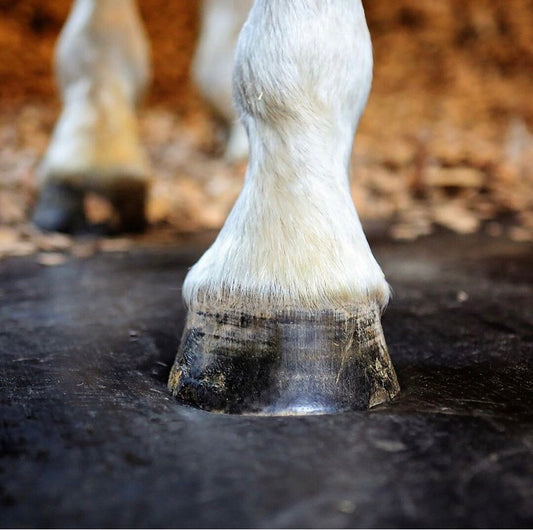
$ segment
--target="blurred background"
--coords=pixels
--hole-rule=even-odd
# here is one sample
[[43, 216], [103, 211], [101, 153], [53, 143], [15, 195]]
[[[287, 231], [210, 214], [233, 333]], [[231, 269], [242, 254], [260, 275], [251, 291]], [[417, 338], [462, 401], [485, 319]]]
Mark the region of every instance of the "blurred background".
[[[533, 240], [533, 0], [367, 0], [364, 4], [373, 41], [375, 61], [373, 90], [356, 139], [353, 163], [353, 197], [365, 226], [397, 239], [414, 239], [441, 227], [460, 233], [481, 231], [522, 241]], [[188, 77], [199, 28], [199, 0], [138, 0], [152, 48], [153, 80], [149, 94], [140, 112], [141, 130], [153, 167], [153, 184], [148, 206], [149, 232], [140, 238], [155, 239], [220, 228], [241, 188], [245, 164], [229, 165], [222, 160], [224, 132]], [[70, 8], [71, 0], [0, 0], [0, 255], [22, 255], [34, 252], [75, 250], [75, 243], [67, 236], [43, 236], [28, 222], [36, 197], [35, 168], [45, 150], [60, 108], [52, 67], [53, 47]], [[106, 218], [106, 201], [88, 196], [86, 207], [92, 219]], [[109, 249], [128, 242], [107, 242]]]

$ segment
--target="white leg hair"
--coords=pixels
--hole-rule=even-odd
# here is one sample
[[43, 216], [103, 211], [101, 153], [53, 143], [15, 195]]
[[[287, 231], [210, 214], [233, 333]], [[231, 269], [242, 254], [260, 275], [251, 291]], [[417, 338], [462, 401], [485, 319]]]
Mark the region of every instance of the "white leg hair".
[[116, 179], [133, 179], [143, 182], [147, 180], [149, 170], [146, 156], [140, 145], [135, 107], [145, 90], [150, 78], [149, 52], [148, 45], [135, 0], [75, 0], [68, 20], [60, 36], [56, 49], [56, 71], [64, 108], [54, 130], [49, 147], [41, 164], [39, 174], [43, 182], [65, 182], [86, 188], [106, 189], [113, 186]]
[[184, 284], [184, 297], [192, 312], [205, 304], [245, 308], [252, 312], [284, 308], [324, 309], [376, 303], [383, 309], [388, 300], [389, 290], [382, 272], [371, 253], [351, 198], [348, 173], [354, 134], [367, 100], [372, 78], [372, 54], [369, 34], [360, 0], [256, 0], [238, 41], [234, 79], [236, 102], [250, 139], [250, 161], [243, 190], [216, 241], [189, 273]]
[[248, 142], [246, 133], [239, 119], [233, 102], [232, 91], [232, 76], [235, 47], [239, 33], [251, 7], [253, 0], [203, 0], [201, 15], [201, 29], [192, 69], [193, 77], [203, 96], [229, 128], [229, 136], [225, 153], [225, 159], [234, 161], [244, 158], [248, 155]]

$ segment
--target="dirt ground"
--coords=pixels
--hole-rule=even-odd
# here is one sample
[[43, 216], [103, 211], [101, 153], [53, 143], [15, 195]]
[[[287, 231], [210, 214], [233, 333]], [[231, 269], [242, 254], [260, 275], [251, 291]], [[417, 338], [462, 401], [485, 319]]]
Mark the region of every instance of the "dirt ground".
[[[482, 230], [494, 235], [504, 233], [516, 240], [533, 240], [533, 101], [531, 97], [533, 64], [533, 0], [450, 0], [438, 2], [371, 0], [365, 6], [374, 46], [375, 62], [373, 90], [357, 136], [353, 162], [353, 196], [364, 223], [384, 223], [393, 238], [413, 239], [441, 225], [462, 234]], [[230, 166], [221, 161], [221, 133], [188, 77], [198, 26], [198, 1], [140, 0], [140, 6], [152, 46], [154, 79], [152, 89], [140, 116], [143, 136], [153, 166], [153, 183], [148, 210], [151, 227], [146, 239], [220, 228], [241, 187], [245, 166]], [[69, 10], [69, 0], [0, 0], [0, 211], [0, 256], [44, 251], [44, 261], [52, 264], [80, 245], [66, 237], [40, 235], [27, 221], [36, 199], [35, 169], [45, 149], [59, 109], [51, 64], [54, 43]], [[96, 197], [89, 197], [86, 206], [91, 218], [106, 216], [106, 205]], [[130, 244], [132, 240], [99, 241], [90, 248], [110, 248]]]

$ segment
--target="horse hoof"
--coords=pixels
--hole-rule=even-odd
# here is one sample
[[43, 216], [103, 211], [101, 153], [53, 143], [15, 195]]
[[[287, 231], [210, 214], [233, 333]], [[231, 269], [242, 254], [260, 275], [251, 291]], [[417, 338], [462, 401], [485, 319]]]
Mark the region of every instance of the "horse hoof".
[[[98, 187], [90, 184], [78, 186], [66, 183], [50, 182], [45, 184], [42, 189], [34, 212], [33, 219], [34, 224], [44, 231], [52, 231], [78, 234], [117, 235], [123, 233], [138, 233], [144, 231], [147, 225], [146, 214], [146, 204], [148, 184], [137, 179], [117, 179], [111, 184]], [[91, 223], [85, 214], [84, 205], [84, 194], [90, 190], [108, 200], [114, 212], [110, 218], [100, 223]]]
[[197, 311], [189, 313], [179, 350], [169, 378], [169, 389], [182, 402], [204, 409], [218, 412], [275, 415], [325, 414], [353, 410], [364, 410], [393, 398], [400, 389], [386, 346], [380, 321], [380, 309], [376, 306], [366, 308], [316, 311], [282, 311], [253, 315], [237, 311]]
[[139, 233], [144, 231], [147, 227], [146, 212], [146, 204], [149, 186], [147, 182], [142, 180], [129, 178], [123, 179], [116, 179], [108, 191], [109, 199], [115, 210], [117, 219], [115, 223], [112, 227], [112, 231], [119, 233]]
[[45, 184], [41, 190], [39, 197], [33, 216], [33, 220], [34, 224], [44, 231], [72, 233], [77, 231], [85, 226], [85, 218], [83, 200], [84, 195], [82, 190], [76, 187], [67, 184], [50, 182]]

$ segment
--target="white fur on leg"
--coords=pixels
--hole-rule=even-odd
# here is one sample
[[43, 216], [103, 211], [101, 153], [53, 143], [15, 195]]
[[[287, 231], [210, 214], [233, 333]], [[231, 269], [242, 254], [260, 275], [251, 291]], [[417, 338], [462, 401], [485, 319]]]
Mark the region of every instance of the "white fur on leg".
[[202, 7], [202, 17], [199, 41], [194, 60], [192, 73], [195, 81], [206, 100], [226, 123], [229, 129], [229, 136], [225, 155], [226, 159], [233, 161], [245, 158], [248, 154], [248, 142], [245, 130], [239, 119], [233, 102], [232, 89], [232, 77], [235, 49], [239, 33], [251, 7], [253, 0], [204, 0]]
[[247, 132], [239, 119], [235, 117], [235, 120], [231, 122], [229, 129], [229, 134], [224, 155], [225, 160], [229, 162], [237, 162], [244, 159], [248, 156], [249, 146]]
[[285, 308], [318, 309], [376, 302], [383, 306], [388, 302], [389, 290], [382, 272], [370, 251], [350, 195], [348, 170], [354, 134], [370, 90], [372, 71], [371, 44], [361, 0], [256, 0], [241, 34], [237, 48], [234, 81], [236, 100], [250, 140], [250, 161], [243, 190], [216, 241], [187, 275], [184, 287], [185, 300], [193, 311], [206, 304], [241, 307], [249, 312]]
[[150, 75], [148, 44], [134, 0], [76, 0], [68, 20], [61, 34], [56, 50], [56, 70], [63, 101], [63, 109], [39, 171], [42, 181], [65, 181], [85, 187], [107, 188], [115, 178], [131, 178], [146, 181], [148, 174], [148, 162], [140, 143], [135, 107], [145, 91]]

